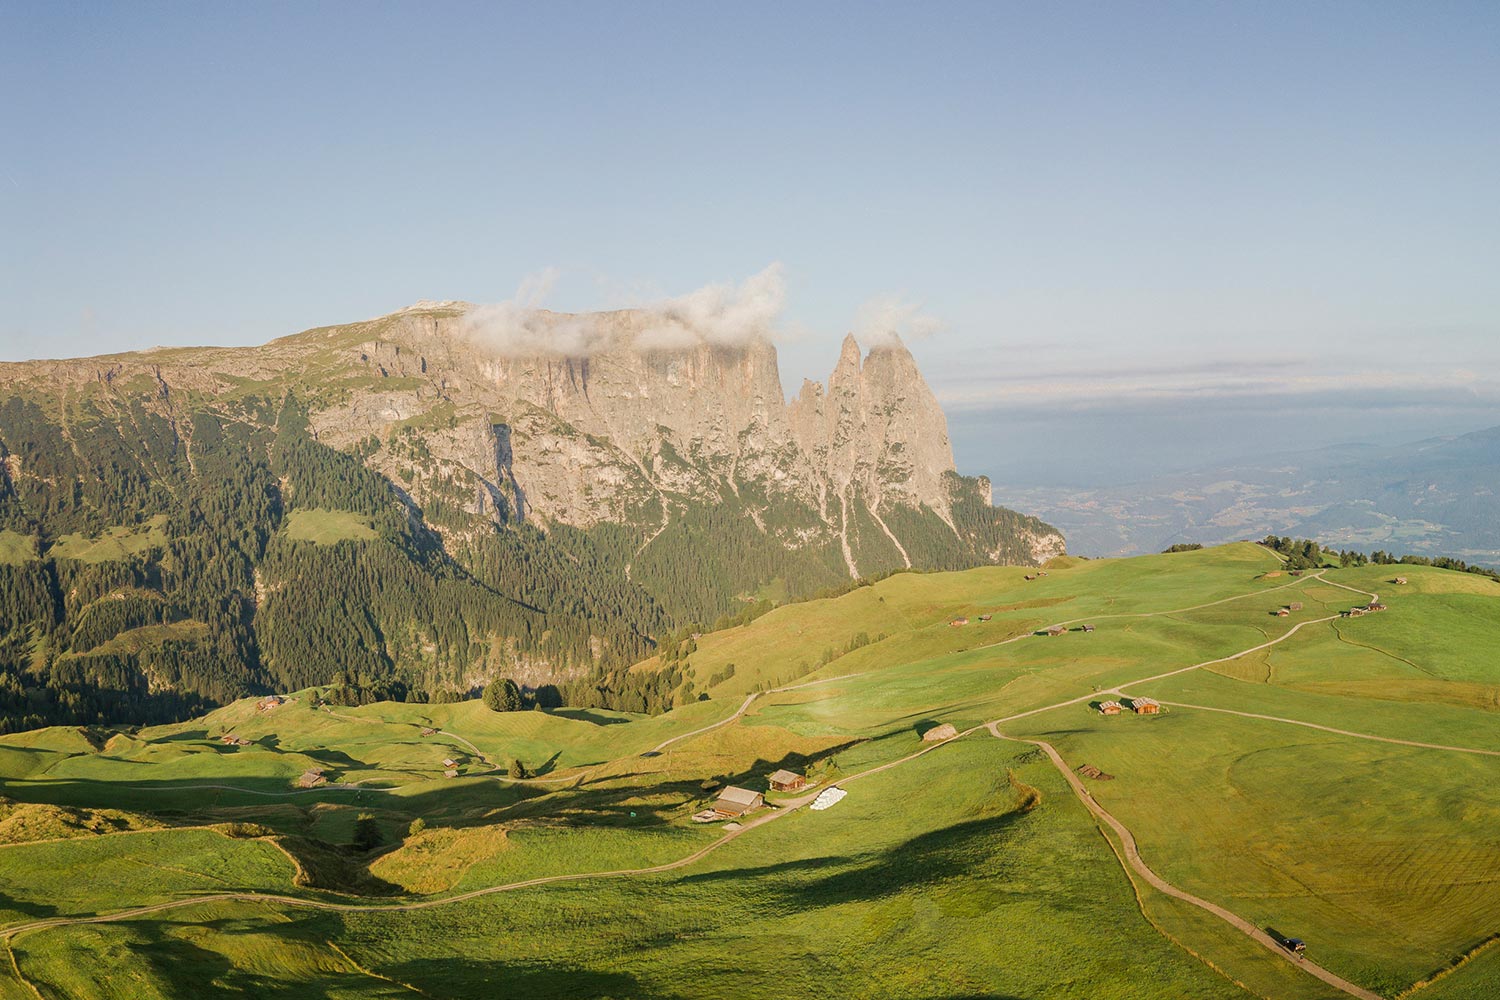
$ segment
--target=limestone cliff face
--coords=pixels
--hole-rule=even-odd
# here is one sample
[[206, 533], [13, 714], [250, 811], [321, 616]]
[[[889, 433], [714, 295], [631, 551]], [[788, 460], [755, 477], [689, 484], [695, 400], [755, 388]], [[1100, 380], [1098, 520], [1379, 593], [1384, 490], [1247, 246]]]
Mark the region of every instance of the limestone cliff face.
[[[761, 336], [722, 341], [676, 324], [663, 332], [662, 317], [644, 310], [585, 315], [527, 313], [524, 344], [486, 324], [464, 303], [424, 303], [374, 321], [313, 330], [249, 349], [173, 349], [99, 359], [0, 366], [0, 382], [104, 381], [152, 396], [152, 406], [171, 414], [186, 396], [201, 403], [255, 384], [272, 397], [291, 391], [305, 397], [314, 433], [327, 445], [369, 453], [366, 461], [423, 506], [437, 499], [486, 520], [586, 527], [612, 522], [651, 532], [689, 507], [732, 499], [787, 547], [838, 543], [850, 573], [866, 572], [869, 558], [881, 565], [912, 565], [911, 542], [890, 520], [891, 511], [929, 511], [960, 536], [953, 508], [975, 481], [958, 482], [944, 415], [907, 349], [894, 337], [864, 355], [851, 335], [825, 387], [809, 381], [789, 405], [783, 396], [775, 347]], [[989, 558], [1025, 554], [1034, 561], [1061, 549], [1061, 538], [1043, 525], [1029, 545], [993, 555], [975, 539], [964, 543]], [[776, 516], [788, 508], [809, 516]]]

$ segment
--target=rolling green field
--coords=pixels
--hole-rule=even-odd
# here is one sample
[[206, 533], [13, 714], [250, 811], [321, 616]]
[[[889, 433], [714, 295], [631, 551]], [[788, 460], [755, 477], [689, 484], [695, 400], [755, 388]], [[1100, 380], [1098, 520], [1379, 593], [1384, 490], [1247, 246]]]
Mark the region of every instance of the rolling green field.
[[[1500, 585], [1479, 577], [1417, 567], [1342, 569], [1291, 577], [1267, 549], [1244, 545], [1127, 560], [1057, 559], [1040, 578], [1015, 568], [895, 576], [832, 599], [781, 607], [747, 625], [699, 637], [684, 672], [707, 697], [655, 718], [589, 709], [492, 713], [479, 702], [322, 708], [313, 689], [267, 711], [247, 699], [188, 723], [131, 731], [51, 729], [0, 737], [0, 793], [25, 825], [0, 818], [0, 996], [561, 997], [1333, 997], [1349, 995], [1202, 909], [1162, 892], [1121, 861], [1121, 840], [1094, 818], [1042, 750], [1014, 739], [1048, 742], [1071, 769], [1089, 765], [1110, 777], [1082, 779], [1090, 798], [1128, 828], [1154, 874], [1260, 928], [1307, 940], [1308, 960], [1364, 995], [1462, 1000], [1494, 995], [1500, 963], [1500, 749]], [[739, 830], [691, 821], [725, 783], [761, 790], [777, 767], [809, 774], [808, 793], [777, 794]], [[1164, 704], [1158, 716], [1100, 716], [1099, 701], [1147, 694]], [[836, 784], [849, 795], [826, 812], [807, 809], [812, 793]], [[1377, 592], [1390, 610], [1359, 618], [1337, 617]], [[930, 744], [921, 733], [951, 723], [962, 737]], [[322, 768], [325, 786], [294, 787], [307, 768]], [[513, 759], [536, 777], [509, 779]]]

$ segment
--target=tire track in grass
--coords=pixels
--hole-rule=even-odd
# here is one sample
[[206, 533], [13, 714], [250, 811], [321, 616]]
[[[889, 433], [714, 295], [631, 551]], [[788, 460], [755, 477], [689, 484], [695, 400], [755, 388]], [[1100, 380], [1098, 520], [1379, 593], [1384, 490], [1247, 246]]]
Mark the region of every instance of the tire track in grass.
[[997, 722], [987, 726], [996, 738], [1037, 746], [1042, 749], [1067, 782], [1077, 799], [1102, 823], [1115, 833], [1122, 846], [1124, 862], [1154, 888], [1168, 896], [1184, 901], [1215, 916], [1277, 955], [1344, 993], [1362, 1000], [1385, 1000], [1379, 995], [1346, 980], [1312, 961], [1295, 957], [1265, 931], [1223, 907], [1178, 888], [1160, 876], [1141, 858], [1136, 841], [1129, 829], [1097, 803], [1052, 745], [1046, 741], [1006, 736], [999, 731]]

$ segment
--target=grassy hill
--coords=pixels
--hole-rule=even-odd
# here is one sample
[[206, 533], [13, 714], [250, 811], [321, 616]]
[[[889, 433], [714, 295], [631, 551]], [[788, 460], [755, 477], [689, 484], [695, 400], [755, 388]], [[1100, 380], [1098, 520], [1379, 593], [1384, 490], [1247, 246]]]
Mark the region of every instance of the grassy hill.
[[[1121, 838], [1096, 820], [1034, 740], [1053, 746], [1070, 770], [1089, 765], [1109, 777], [1081, 778], [1091, 800], [1130, 830], [1146, 865], [1168, 884], [1251, 923], [1308, 941], [1308, 962], [1373, 995], [1461, 1000], [1486, 996], [1500, 972], [1500, 792], [1500, 583], [1426, 567], [1362, 567], [1289, 575], [1264, 547], [1234, 546], [1109, 562], [1061, 558], [1045, 568], [897, 575], [838, 597], [779, 608], [745, 625], [697, 637], [680, 665], [695, 695], [664, 716], [572, 709], [494, 713], [478, 702], [320, 707], [313, 688], [270, 710], [244, 699], [190, 722], [122, 732], [58, 727], [0, 737], [0, 796], [53, 825], [58, 839], [0, 833], [0, 917], [15, 963], [0, 963], [0, 996], [142, 996], [250, 992], [305, 996], [599, 997], [777, 996], [1322, 998], [1347, 995], [1203, 909], [1166, 893], [1121, 863]], [[726, 783], [762, 790], [777, 767], [809, 775], [808, 793], [777, 793], [737, 831], [691, 821]], [[1101, 716], [1099, 702], [1146, 695], [1162, 703], [1162, 714]], [[837, 784], [848, 796], [826, 812], [807, 809], [809, 795]], [[67, 921], [162, 904], [166, 909], [97, 923]], [[1377, 595], [1389, 610], [1356, 618], [1338, 614]], [[947, 723], [962, 735], [941, 744], [922, 734]], [[294, 787], [308, 768], [322, 768], [326, 785]], [[508, 777], [518, 759], [535, 777]]]

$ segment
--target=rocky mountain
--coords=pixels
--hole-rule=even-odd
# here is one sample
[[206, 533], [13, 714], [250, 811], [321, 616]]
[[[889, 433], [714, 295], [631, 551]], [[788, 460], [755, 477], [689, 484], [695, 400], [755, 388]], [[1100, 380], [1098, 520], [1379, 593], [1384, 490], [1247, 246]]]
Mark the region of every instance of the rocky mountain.
[[46, 718], [168, 714], [250, 691], [340, 681], [349, 689], [421, 696], [469, 689], [500, 673], [538, 684], [597, 676], [648, 655], [667, 632], [897, 569], [951, 569], [999, 561], [1037, 563], [1064, 551], [1061, 535], [1038, 520], [991, 506], [988, 481], [957, 475], [944, 417], [909, 353], [894, 337], [863, 355], [851, 336], [826, 387], [809, 382], [789, 405], [783, 396], [775, 348], [761, 333], [700, 328], [690, 318], [640, 310], [574, 316], [533, 310], [500, 314], [460, 303], [424, 303], [375, 320], [303, 332], [253, 349], [165, 349], [88, 359], [0, 364], [0, 686], [11, 710]]

